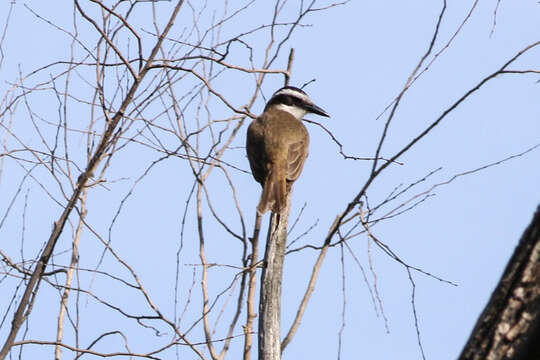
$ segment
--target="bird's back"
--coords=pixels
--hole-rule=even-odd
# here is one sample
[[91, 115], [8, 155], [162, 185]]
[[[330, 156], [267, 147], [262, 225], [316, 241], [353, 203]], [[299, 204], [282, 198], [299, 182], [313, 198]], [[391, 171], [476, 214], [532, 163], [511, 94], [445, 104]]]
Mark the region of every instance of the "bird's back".
[[252, 122], [248, 129], [247, 142], [248, 155], [253, 174], [257, 181], [262, 184], [267, 175], [268, 167], [276, 163], [286, 164], [287, 170], [287, 180], [292, 181], [296, 180], [302, 171], [303, 165], [308, 154], [309, 142], [309, 135], [303, 123], [287, 112], [280, 110], [272, 109], [259, 116], [256, 120]]

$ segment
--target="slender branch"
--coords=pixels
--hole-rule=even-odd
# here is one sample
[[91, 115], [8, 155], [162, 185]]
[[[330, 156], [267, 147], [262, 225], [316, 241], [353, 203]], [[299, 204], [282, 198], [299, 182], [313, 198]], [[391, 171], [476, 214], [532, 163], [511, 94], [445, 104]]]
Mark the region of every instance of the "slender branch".
[[13, 346], [21, 346], [29, 344], [40, 345], [48, 345], [59, 346], [70, 350], [74, 352], [92, 355], [105, 358], [110, 357], [124, 356], [144, 358], [151, 359], [160, 360], [160, 358], [147, 354], [134, 353], [128, 352], [123, 352], [103, 353], [92, 350], [79, 348], [64, 343], [58, 342], [49, 341], [33, 340], [26, 340], [13, 343]]
[[[32, 294], [36, 295], [42, 276], [66, 223], [80, 196], [83, 189], [87, 187], [89, 179], [92, 177], [104, 156], [107, 149], [112, 146], [113, 135], [126, 110], [127, 106], [131, 103], [142, 80], [148, 71], [149, 63], [147, 63], [128, 91], [119, 109], [111, 119], [94, 153], [90, 159], [85, 170], [78, 178], [77, 184], [60, 217], [54, 224], [53, 230], [41, 254], [14, 315], [10, 331], [0, 351], [0, 360], [4, 360], [13, 345], [16, 336], [24, 320], [29, 314], [31, 310], [30, 301]], [[149, 59], [150, 63], [155, 56], [165, 36], [172, 26], [183, 1], [179, 1], [169, 20], [166, 28], [159, 38]], [[113, 140], [117, 141], [118, 137]]]
[[[60, 307], [60, 311], [58, 316], [56, 342], [58, 343], [62, 343], [64, 331], [64, 319], [67, 312], [67, 307], [74, 273], [79, 261], [79, 245], [84, 224], [84, 219], [87, 213], [86, 202], [88, 192], [88, 188], [85, 188], [81, 196], [81, 208], [79, 221], [73, 241], [71, 261], [70, 265], [66, 272], [66, 278], [64, 287], [64, 291], [61, 298]], [[55, 360], [61, 360], [62, 354], [62, 347], [58, 344], [55, 350]]]
[[424, 62], [431, 53], [436, 41], [438, 37], [440, 26], [442, 22], [446, 9], [446, 0], [443, 0], [443, 5], [441, 10], [429, 45], [427, 50], [421, 58], [416, 66], [410, 75], [405, 85], [399, 95], [398, 95], [386, 122], [376, 150], [372, 167], [371, 172], [372, 176], [374, 174], [377, 167], [378, 159], [385, 139], [390, 125], [402, 98], [411, 85], [412, 82], [416, 74]]
[[102, 37], [107, 43], [114, 51], [118, 57], [122, 60], [122, 62], [126, 67], [129, 71], [134, 79], [137, 79], [138, 76], [134, 69], [131, 66], [130, 62], [126, 59], [122, 53], [114, 44], [109, 37], [99, 26], [94, 19], [87, 15], [81, 7], [78, 0], [75, 0], [76, 7], [83, 18], [85, 18], [88, 22], [92, 24], [96, 30], [100, 33]]
[[253, 329], [253, 324], [256, 317], [255, 306], [255, 299], [257, 280], [257, 276], [256, 272], [259, 261], [258, 262], [259, 244], [259, 236], [262, 217], [256, 210], [256, 218], [253, 236], [250, 240], [251, 242], [252, 250], [250, 256], [249, 278], [248, 283], [247, 308], [247, 317], [246, 324], [244, 327], [244, 331], [245, 335], [243, 359], [247, 360], [251, 359], [253, 343], [252, 337]]

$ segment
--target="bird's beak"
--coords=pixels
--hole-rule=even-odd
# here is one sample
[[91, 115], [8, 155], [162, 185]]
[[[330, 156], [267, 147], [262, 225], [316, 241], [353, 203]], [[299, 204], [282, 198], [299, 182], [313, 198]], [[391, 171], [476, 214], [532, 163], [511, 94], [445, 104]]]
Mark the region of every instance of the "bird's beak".
[[330, 117], [328, 113], [326, 111], [314, 104], [309, 104], [305, 107], [308, 112], [320, 115], [326, 117]]

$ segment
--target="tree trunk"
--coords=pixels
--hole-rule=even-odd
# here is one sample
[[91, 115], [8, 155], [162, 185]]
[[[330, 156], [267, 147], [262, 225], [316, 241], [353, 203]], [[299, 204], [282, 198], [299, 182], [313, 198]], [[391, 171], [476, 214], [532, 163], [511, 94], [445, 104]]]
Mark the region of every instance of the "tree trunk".
[[540, 214], [540, 207], [539, 205], [531, 223], [525, 231], [509, 262], [499, 283], [487, 305], [477, 322], [467, 343], [458, 360], [540, 360]]

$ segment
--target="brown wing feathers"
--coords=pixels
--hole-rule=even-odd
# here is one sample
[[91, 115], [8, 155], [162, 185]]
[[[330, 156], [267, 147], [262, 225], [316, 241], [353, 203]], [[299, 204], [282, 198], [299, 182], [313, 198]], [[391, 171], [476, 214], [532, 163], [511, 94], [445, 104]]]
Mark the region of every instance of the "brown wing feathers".
[[289, 145], [288, 149], [287, 166], [287, 181], [293, 181], [297, 180], [301, 173], [303, 169], [304, 164], [308, 154], [309, 138], [306, 138], [301, 141], [294, 143]]
[[308, 154], [309, 138], [307, 131], [302, 123], [289, 113], [278, 110], [266, 112], [258, 118], [249, 126], [246, 146], [252, 172], [254, 177], [263, 187], [263, 192], [258, 207], [258, 212], [263, 214], [269, 210], [279, 214], [285, 209], [287, 196], [293, 182], [299, 177]]

